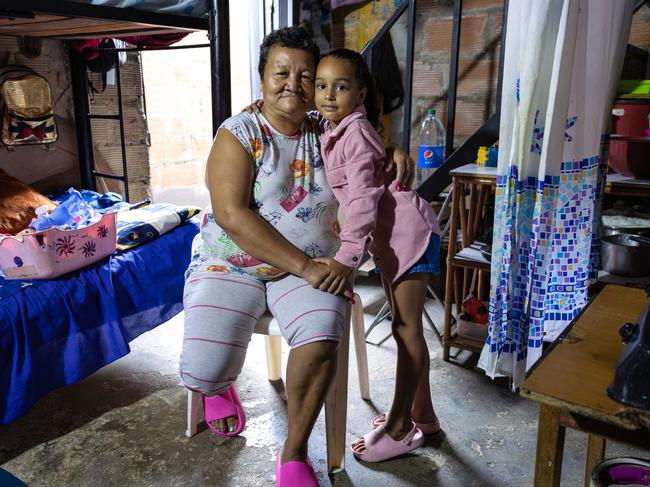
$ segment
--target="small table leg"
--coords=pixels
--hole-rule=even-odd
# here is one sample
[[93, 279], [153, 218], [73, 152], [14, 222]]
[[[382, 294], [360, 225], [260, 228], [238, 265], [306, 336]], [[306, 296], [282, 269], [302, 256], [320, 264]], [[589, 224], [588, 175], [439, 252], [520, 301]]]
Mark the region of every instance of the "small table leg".
[[585, 466], [584, 487], [590, 487], [591, 483], [591, 475], [594, 467], [604, 459], [606, 442], [604, 437], [594, 434], [589, 433], [587, 443], [587, 452]]
[[560, 409], [546, 404], [540, 404], [540, 408], [538, 424], [538, 435], [536, 459], [535, 474], [535, 487], [559, 487], [560, 483], [565, 433], [565, 428], [560, 423]]

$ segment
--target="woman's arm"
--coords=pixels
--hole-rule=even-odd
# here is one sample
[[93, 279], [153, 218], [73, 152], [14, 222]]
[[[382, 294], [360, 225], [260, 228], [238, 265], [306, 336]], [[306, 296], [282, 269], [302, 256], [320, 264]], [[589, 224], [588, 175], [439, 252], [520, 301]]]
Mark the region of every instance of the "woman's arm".
[[285, 271], [302, 277], [317, 288], [329, 272], [327, 266], [313, 261], [288, 241], [262, 217], [250, 209], [250, 198], [254, 177], [254, 170], [249, 155], [234, 135], [226, 129], [222, 129], [218, 133], [207, 161], [207, 177], [213, 213], [216, 222], [240, 248], [252, 256]]
[[[410, 189], [415, 176], [415, 161], [405, 152], [398, 146], [392, 145], [386, 148], [386, 161], [385, 170], [390, 181], [395, 180], [398, 191]], [[241, 110], [250, 113], [260, 113], [263, 105], [263, 100], [259, 99]], [[322, 116], [316, 111], [311, 111], [306, 114], [319, 126], [323, 123]]]
[[[386, 148], [386, 171], [389, 175], [389, 181], [396, 180], [396, 186], [399, 191], [404, 190], [410, 190], [415, 174], [415, 163], [411, 157], [399, 147], [393, 145], [393, 146]], [[391, 174], [394, 170], [396, 174]]]

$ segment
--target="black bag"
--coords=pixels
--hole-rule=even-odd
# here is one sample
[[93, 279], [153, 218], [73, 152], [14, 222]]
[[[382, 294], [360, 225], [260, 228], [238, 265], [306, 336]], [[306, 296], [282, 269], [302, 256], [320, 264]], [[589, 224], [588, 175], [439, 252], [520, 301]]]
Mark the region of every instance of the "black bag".
[[100, 93], [106, 90], [107, 76], [107, 72], [114, 68], [116, 65], [117, 53], [113, 50], [105, 50], [108, 49], [115, 49], [116, 46], [111, 38], [106, 38], [101, 41], [97, 47], [98, 55], [90, 60], [85, 60], [86, 65], [91, 72], [101, 73], [102, 79], [102, 86], [101, 90], [97, 90], [89, 79], [90, 89], [95, 93]]

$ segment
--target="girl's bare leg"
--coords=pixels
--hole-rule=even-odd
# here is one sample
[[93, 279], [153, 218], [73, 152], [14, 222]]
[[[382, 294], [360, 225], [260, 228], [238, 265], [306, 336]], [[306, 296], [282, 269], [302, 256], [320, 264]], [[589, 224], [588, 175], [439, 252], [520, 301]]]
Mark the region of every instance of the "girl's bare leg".
[[[422, 315], [428, 279], [428, 274], [421, 273], [407, 275], [391, 287], [383, 282], [386, 293], [391, 307], [393, 336], [397, 344], [398, 352], [394, 398], [385, 427], [387, 433], [395, 440], [402, 439], [412, 428], [412, 419], [411, 412], [419, 385], [422, 380], [424, 369], [428, 370], [428, 351], [422, 328]], [[352, 444], [353, 451], [362, 454], [365, 450], [365, 441], [361, 438]], [[428, 390], [428, 375], [426, 391]]]
[[416, 395], [416, 391], [423, 375], [424, 368], [428, 366], [428, 351], [422, 328], [422, 316], [428, 280], [428, 274], [418, 273], [405, 276], [392, 286], [391, 290], [392, 302], [392, 326], [393, 336], [397, 344], [398, 352], [394, 399], [385, 428], [388, 434], [394, 439], [402, 439], [412, 428], [412, 419], [411, 412]]

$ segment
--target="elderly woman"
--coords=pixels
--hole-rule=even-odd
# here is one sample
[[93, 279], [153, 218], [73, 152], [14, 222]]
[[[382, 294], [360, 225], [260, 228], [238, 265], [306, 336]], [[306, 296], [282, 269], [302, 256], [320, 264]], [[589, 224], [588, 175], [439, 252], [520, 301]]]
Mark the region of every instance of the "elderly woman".
[[[338, 247], [337, 203], [328, 184], [320, 155], [318, 121], [305, 114], [313, 106], [315, 73], [320, 51], [302, 28], [292, 27], [274, 31], [265, 38], [261, 46], [259, 68], [264, 103], [260, 113], [241, 113], [226, 120], [219, 129], [207, 162], [207, 176], [212, 206], [203, 213], [200, 235], [196, 237], [192, 261], [186, 275], [185, 296], [185, 329], [180, 373], [186, 386], [202, 393], [206, 421], [216, 435], [235, 436], [244, 429], [245, 415], [233, 384], [242, 369], [247, 347], [257, 321], [267, 307], [276, 319], [291, 348], [287, 367], [288, 435], [278, 459], [278, 485], [293, 485], [318, 485], [307, 455], [307, 442], [335, 372], [337, 347], [345, 324], [347, 302], [339, 295], [344, 290], [327, 265], [313, 259], [334, 255]], [[404, 172], [408, 158], [400, 153], [400, 167]]]

